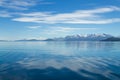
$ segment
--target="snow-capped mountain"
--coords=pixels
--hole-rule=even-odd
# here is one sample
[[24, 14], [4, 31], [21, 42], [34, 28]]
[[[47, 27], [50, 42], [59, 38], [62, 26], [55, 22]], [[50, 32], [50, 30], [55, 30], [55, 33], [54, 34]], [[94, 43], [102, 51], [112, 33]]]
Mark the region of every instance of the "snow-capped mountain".
[[114, 36], [112, 36], [108, 34], [84, 34], [86, 35], [79, 34], [81, 35], [77, 35], [67, 36], [62, 38], [58, 38], [50, 39], [48, 40], [59, 41], [98, 41], [105, 40], [105, 39], [113, 37]]

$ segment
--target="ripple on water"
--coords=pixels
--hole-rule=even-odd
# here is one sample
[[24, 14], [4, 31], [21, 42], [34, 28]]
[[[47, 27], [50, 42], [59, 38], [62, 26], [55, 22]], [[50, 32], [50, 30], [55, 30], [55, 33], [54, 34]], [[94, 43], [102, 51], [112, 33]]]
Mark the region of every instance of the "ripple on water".
[[[70, 43], [48, 43], [50, 42], [42, 44], [40, 43], [26, 43], [28, 44], [23, 43], [9, 44], [9, 46], [12, 45], [12, 49], [11, 47], [7, 47], [7, 49], [3, 49], [0, 45], [0, 80], [57, 80], [55, 79], [60, 80], [120, 80], [120, 61], [119, 57], [120, 50], [118, 50], [119, 48], [117, 47], [118, 43], [94, 43], [84, 42], [84, 45], [81, 41], [79, 44], [73, 43], [73, 42], [69, 44]], [[109, 50], [107, 53], [106, 50]], [[7, 43], [6, 46], [8, 45]], [[91, 45], [92, 47], [89, 46]], [[109, 48], [108, 46], [109, 44]]]

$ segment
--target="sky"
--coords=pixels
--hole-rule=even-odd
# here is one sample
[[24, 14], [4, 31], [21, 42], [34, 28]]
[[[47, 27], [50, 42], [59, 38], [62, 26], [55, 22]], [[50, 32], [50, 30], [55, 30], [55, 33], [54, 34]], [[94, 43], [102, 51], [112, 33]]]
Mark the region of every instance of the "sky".
[[109, 34], [116, 36], [120, 36], [120, 0], [0, 0], [0, 40], [9, 40], [28, 39], [43, 39], [57, 37], [63, 37], [67, 35], [86, 34], [100, 34], [104, 33]]

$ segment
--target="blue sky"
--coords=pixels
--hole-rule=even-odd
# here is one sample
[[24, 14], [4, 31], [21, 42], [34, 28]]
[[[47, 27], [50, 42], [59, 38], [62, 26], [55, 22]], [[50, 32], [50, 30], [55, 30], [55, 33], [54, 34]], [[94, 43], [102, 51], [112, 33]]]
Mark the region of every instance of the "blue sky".
[[116, 36], [120, 36], [120, 0], [0, 0], [0, 39], [14, 40], [15, 39], [33, 39], [31, 38], [41, 39], [55, 37], [59, 37], [69, 35], [81, 34], [100, 33], [104, 33], [111, 34]]

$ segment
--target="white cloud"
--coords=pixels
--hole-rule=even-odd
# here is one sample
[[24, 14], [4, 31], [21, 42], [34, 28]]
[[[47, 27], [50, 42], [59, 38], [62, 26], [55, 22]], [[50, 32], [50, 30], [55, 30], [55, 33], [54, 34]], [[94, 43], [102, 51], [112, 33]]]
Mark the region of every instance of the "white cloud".
[[44, 12], [40, 12], [24, 13], [20, 14], [19, 13], [20, 17], [12, 19], [13, 21], [26, 22], [42, 23], [52, 24], [61, 23], [77, 24], [106, 24], [116, 22], [120, 22], [120, 18], [106, 18], [102, 16], [105, 13], [109, 13], [115, 11], [120, 11], [120, 8], [115, 6], [109, 6], [111, 7], [99, 8], [98, 8], [90, 10], [80, 10], [69, 13], [59, 13], [55, 14], [55, 13]]
[[91, 13], [95, 14], [96, 13], [103, 13], [115, 11], [120, 11], [120, 8], [115, 6], [109, 6], [111, 7], [99, 8], [91, 10], [83, 10], [77, 11], [83, 13], [89, 13], [87, 14]]
[[[120, 18], [113, 18], [113, 19], [101, 19], [101, 20], [72, 20], [72, 21], [66, 21], [65, 23], [70, 23], [70, 24], [109, 24], [110, 23], [120, 22]], [[64, 23], [64, 22], [63, 23]]]

